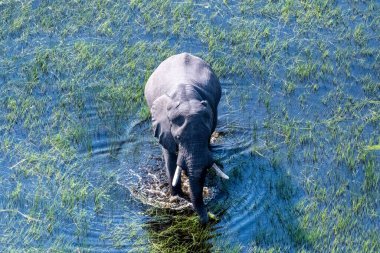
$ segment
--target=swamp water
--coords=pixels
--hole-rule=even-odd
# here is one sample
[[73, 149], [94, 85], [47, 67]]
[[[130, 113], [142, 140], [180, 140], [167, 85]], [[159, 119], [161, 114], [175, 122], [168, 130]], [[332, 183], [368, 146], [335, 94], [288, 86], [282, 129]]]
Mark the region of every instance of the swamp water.
[[[380, 171], [379, 167], [380, 119], [380, 4], [376, 1], [214, 1], [206, 3], [195, 1], [176, 2], [166, 1], [0, 1], [0, 252], [39, 252], [43, 251], [86, 252], [348, 252], [380, 252]], [[143, 94], [144, 84], [156, 66], [168, 56], [185, 51], [198, 55], [211, 64], [221, 81], [222, 91], [217, 130], [220, 135], [212, 146], [213, 155], [223, 166], [231, 180], [225, 181], [208, 176], [219, 187], [216, 195], [207, 206], [219, 219], [204, 229], [200, 228], [195, 215], [188, 211], [178, 212], [155, 209], [142, 203], [131, 195], [128, 188], [137, 184], [148, 168], [156, 169], [163, 166], [160, 149], [151, 131], [151, 125]]]

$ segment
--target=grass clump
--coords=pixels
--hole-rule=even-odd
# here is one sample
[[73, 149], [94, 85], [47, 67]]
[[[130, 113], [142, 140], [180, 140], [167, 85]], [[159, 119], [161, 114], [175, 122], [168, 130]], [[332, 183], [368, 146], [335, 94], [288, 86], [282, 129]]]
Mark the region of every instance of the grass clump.
[[199, 223], [198, 217], [194, 215], [188, 216], [177, 215], [172, 217], [158, 216], [148, 223], [148, 233], [152, 243], [150, 249], [154, 252], [209, 252], [212, 246], [208, 240], [212, 238], [211, 227], [208, 226], [204, 227]]

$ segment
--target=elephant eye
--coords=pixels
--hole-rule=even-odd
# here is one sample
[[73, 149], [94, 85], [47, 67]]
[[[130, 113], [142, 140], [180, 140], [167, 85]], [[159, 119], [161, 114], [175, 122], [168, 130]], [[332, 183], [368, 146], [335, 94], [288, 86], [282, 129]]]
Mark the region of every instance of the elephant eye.
[[175, 117], [172, 121], [174, 124], [179, 126], [183, 125], [183, 124], [185, 120], [185, 119], [182, 115], [178, 115], [180, 116]]

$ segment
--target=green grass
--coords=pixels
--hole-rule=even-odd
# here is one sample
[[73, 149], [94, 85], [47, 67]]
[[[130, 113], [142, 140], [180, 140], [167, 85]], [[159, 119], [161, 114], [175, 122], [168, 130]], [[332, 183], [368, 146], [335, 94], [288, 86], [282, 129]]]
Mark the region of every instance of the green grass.
[[192, 216], [190, 217], [176, 216], [173, 221], [167, 221], [161, 218], [149, 224], [148, 232], [152, 242], [151, 249], [154, 252], [207, 252], [211, 249], [211, 245], [208, 241], [211, 237], [210, 232], [210, 228], [204, 228], [200, 225], [197, 216]]
[[[143, 97], [144, 84], [157, 65], [170, 55], [184, 51], [192, 52], [209, 62], [230, 93], [223, 93], [222, 103], [226, 105], [224, 113], [233, 119], [240, 112], [246, 112], [252, 108], [252, 139], [251, 154], [267, 161], [279, 176], [264, 185], [267, 191], [274, 189], [278, 201], [293, 206], [283, 213], [281, 208], [270, 213], [271, 223], [252, 232], [250, 241], [233, 243], [223, 232], [214, 237], [212, 227], [201, 229], [194, 216], [175, 216], [173, 220], [164, 215], [153, 215], [152, 227], [128, 219], [122, 225], [109, 216], [102, 226], [103, 234], [99, 238], [116, 249], [142, 251], [147, 250], [146, 241], [152, 242], [150, 251], [165, 252], [174, 249], [180, 252], [193, 251], [240, 252], [248, 249], [259, 252], [282, 252], [290, 250], [302, 252], [379, 252], [379, 223], [380, 175], [379, 168], [380, 116], [379, 103], [380, 89], [379, 68], [380, 50], [379, 46], [380, 6], [376, 1], [349, 1], [343, 4], [337, 1], [213, 1], [209, 3], [160, 1], [58, 1], [0, 1], [0, 136], [0, 230], [0, 250], [12, 252], [72, 251], [74, 246], [91, 252], [91, 243], [88, 237], [97, 217], [121, 200], [114, 193], [118, 188], [116, 182], [120, 172], [110, 165], [100, 169], [91, 167], [96, 136], [101, 135], [113, 140], [134, 140], [135, 136], [124, 136], [126, 126], [134, 120], [147, 123], [150, 115]], [[78, 240], [73, 241], [60, 229], [67, 224]], [[106, 151], [113, 159], [117, 158], [119, 148], [117, 144]], [[238, 180], [242, 168], [231, 172]], [[236, 180], [237, 187], [245, 182]]]

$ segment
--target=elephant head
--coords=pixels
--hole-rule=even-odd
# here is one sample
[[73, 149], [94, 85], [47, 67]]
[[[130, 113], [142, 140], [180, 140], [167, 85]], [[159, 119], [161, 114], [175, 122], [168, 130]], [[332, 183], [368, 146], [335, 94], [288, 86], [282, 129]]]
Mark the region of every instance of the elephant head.
[[217, 170], [218, 174], [225, 178], [229, 178], [215, 166], [213, 158], [209, 149], [209, 143], [211, 135], [215, 128], [216, 123], [215, 110], [209, 102], [200, 95], [201, 91], [192, 85], [180, 85], [175, 91], [170, 94], [165, 94], [155, 100], [152, 107], [152, 118], [155, 137], [159, 139], [159, 143], [170, 152], [177, 153], [176, 170], [172, 184], [175, 186], [179, 180], [182, 169], [186, 171], [189, 178], [191, 199], [194, 208], [200, 218], [202, 223], [206, 223], [208, 220], [207, 210], [204, 204], [202, 195], [207, 169], [212, 167]]

